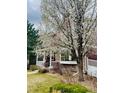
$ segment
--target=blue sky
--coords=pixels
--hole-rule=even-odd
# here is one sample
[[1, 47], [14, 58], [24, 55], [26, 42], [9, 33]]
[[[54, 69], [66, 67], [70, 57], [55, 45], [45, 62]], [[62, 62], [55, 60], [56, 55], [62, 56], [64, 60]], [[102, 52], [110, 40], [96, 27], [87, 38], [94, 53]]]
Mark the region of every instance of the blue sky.
[[34, 24], [36, 28], [39, 26], [41, 20], [39, 19], [41, 18], [40, 15], [41, 17], [40, 8], [40, 1], [42, 0], [27, 0], [27, 18], [30, 22]]

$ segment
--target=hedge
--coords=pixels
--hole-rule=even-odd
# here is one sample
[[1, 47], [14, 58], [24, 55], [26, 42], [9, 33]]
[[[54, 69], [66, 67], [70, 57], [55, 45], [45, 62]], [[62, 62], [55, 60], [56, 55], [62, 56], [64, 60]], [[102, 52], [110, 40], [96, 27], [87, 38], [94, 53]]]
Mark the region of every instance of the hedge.
[[80, 85], [75, 84], [77, 85], [73, 84], [68, 84], [61, 83], [53, 85], [50, 89], [50, 92], [48, 93], [93, 93], [91, 92], [86, 88]]

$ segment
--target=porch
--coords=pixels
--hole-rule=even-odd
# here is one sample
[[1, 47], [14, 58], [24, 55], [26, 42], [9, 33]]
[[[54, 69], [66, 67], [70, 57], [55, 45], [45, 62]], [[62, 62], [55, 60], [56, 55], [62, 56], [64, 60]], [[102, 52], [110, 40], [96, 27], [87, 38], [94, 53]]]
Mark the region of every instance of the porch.
[[[56, 49], [51, 48], [47, 48], [43, 49], [37, 50], [36, 63], [37, 66], [45, 66], [45, 63], [48, 68], [53, 68], [55, 64], [59, 63], [59, 64], [70, 68], [75, 66], [76, 68], [75, 70], [77, 70], [77, 62], [74, 60], [72, 60], [72, 58], [69, 52], [70, 51], [68, 51], [65, 49]], [[95, 76], [96, 78], [97, 74], [97, 67], [96, 63], [97, 65], [97, 60], [87, 59], [89, 58], [85, 56], [84, 61], [84, 72], [87, 71], [89, 75]]]

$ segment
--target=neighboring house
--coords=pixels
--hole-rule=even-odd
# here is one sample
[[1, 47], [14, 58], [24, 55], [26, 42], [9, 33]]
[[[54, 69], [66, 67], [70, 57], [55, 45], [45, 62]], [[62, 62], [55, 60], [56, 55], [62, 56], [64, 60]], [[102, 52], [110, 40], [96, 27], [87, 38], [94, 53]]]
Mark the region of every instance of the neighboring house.
[[[38, 50], [37, 49], [37, 54], [36, 65], [41, 66], [45, 66], [51, 68], [52, 68], [54, 63], [58, 62], [62, 65], [67, 67], [72, 66], [76, 66], [77, 64], [78, 63], [74, 60], [72, 60], [72, 58], [68, 50], [67, 49], [63, 49], [59, 48], [58, 49], [54, 47], [50, 47], [52, 48], [46, 48]], [[84, 60], [84, 71], [85, 71], [89, 72], [87, 73], [93, 76], [96, 76], [97, 60], [97, 56], [95, 52], [96, 51], [91, 50], [93, 51], [90, 51], [87, 55]]]
[[[76, 66], [77, 64], [78, 63], [74, 60], [72, 60], [72, 56], [70, 54], [69, 50], [65, 48], [63, 48], [57, 45], [57, 42], [60, 40], [58, 40], [61, 34], [61, 33], [58, 32], [57, 34], [53, 32], [49, 32], [47, 35], [47, 33], [43, 33], [41, 37], [41, 40], [45, 41], [43, 43], [43, 47], [41, 50], [40, 48], [36, 50], [37, 55], [36, 60], [36, 65], [41, 66], [45, 66], [51, 68], [52, 68], [54, 63], [57, 62], [58, 62], [62, 65], [66, 67], [72, 66]], [[97, 60], [97, 48], [92, 48], [85, 57], [84, 62], [84, 71], [93, 76], [96, 76]]]

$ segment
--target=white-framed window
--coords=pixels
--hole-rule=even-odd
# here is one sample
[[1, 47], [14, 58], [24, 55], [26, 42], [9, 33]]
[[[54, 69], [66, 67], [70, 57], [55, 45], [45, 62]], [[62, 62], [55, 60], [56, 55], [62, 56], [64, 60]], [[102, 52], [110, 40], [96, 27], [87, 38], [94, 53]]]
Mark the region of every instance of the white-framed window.
[[72, 57], [69, 50], [65, 50], [61, 52], [61, 60], [64, 61], [72, 61]]

